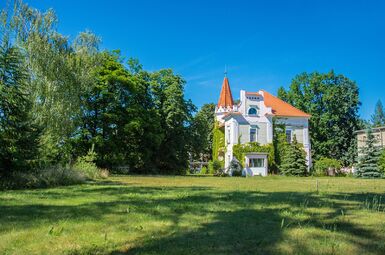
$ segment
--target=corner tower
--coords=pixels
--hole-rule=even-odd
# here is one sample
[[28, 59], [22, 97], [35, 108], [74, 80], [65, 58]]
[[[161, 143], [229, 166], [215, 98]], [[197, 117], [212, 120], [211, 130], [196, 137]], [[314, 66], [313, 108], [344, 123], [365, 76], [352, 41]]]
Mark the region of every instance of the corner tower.
[[220, 96], [215, 110], [216, 116], [218, 121], [223, 122], [222, 118], [226, 113], [234, 111], [235, 109], [234, 103], [229, 83], [229, 81], [226, 75], [225, 76], [222, 85]]

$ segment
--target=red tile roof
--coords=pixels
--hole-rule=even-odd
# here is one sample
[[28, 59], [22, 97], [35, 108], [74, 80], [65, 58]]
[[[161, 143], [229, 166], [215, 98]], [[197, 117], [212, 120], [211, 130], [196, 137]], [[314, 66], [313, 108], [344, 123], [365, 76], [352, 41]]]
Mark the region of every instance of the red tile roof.
[[262, 96], [257, 92], [246, 92], [246, 95], [251, 95], [258, 96]]
[[310, 117], [312, 116], [298, 109], [291, 105], [276, 97], [265, 91], [263, 91], [264, 102], [267, 107], [271, 107], [272, 111], [275, 116], [290, 117]]
[[218, 107], [232, 107], [234, 104], [232, 95], [231, 90], [229, 84], [228, 78], [226, 76], [223, 81], [222, 87], [219, 100], [218, 103]]

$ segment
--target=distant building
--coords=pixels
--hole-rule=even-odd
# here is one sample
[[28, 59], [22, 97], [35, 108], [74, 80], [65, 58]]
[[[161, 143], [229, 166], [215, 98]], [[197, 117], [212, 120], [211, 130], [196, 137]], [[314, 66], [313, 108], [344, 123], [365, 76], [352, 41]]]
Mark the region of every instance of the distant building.
[[[309, 168], [311, 165], [311, 147], [309, 135], [309, 126], [308, 121], [311, 116], [263, 90], [255, 92], [240, 91], [240, 102], [235, 105], [230, 87], [228, 78], [226, 76], [223, 81], [222, 87], [218, 103], [216, 109], [216, 118], [224, 132], [225, 136], [225, 149], [219, 157], [225, 160], [225, 168], [227, 169], [233, 157], [233, 145], [240, 143], [257, 142], [262, 145], [272, 143], [273, 141], [273, 119], [275, 116], [278, 122], [285, 125], [287, 142], [291, 142], [295, 135], [299, 143], [303, 144], [307, 157], [307, 161]], [[268, 172], [267, 154], [262, 152], [255, 152], [247, 154], [244, 158], [238, 160], [243, 161], [245, 166], [244, 173], [251, 175], [259, 175], [266, 176]]]
[[[385, 127], [378, 127], [376, 128], [372, 128], [372, 132], [375, 139], [375, 144], [380, 147], [383, 148], [385, 147]], [[365, 130], [359, 130], [355, 132], [357, 137], [357, 141], [358, 151], [359, 151], [364, 147], [365, 147], [367, 139], [367, 129], [363, 129]]]

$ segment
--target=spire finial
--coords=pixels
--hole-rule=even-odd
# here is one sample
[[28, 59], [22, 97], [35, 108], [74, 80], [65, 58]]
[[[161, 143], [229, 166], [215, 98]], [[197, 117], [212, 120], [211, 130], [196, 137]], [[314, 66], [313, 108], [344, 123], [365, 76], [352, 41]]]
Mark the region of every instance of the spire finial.
[[227, 77], [227, 65], [225, 65], [225, 67], [224, 76]]

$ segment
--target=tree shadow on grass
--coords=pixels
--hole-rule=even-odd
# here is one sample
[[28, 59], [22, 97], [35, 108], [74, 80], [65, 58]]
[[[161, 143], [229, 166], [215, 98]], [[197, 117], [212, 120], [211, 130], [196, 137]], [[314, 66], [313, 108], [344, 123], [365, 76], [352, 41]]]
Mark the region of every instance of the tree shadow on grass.
[[[350, 242], [359, 249], [371, 254], [385, 254], [385, 248], [379, 244], [385, 243], [385, 236], [368, 228], [345, 219], [340, 215], [359, 208], [369, 199], [379, 195], [370, 193], [361, 194], [338, 193], [317, 195], [313, 193], [289, 192], [230, 191], [213, 189], [209, 187], [156, 187], [130, 186], [126, 184], [116, 184], [108, 186], [93, 185], [71, 191], [75, 197], [84, 196], [96, 197], [100, 195], [101, 199], [74, 205], [20, 204], [0, 204], [0, 233], [12, 229], [23, 229], [36, 227], [40, 224], [54, 224], [62, 220], [84, 220], [104, 222], [104, 224], [118, 224], [114, 222], [108, 222], [111, 218], [130, 217], [131, 213], [150, 216], [154, 221], [171, 222], [171, 226], [164, 229], [155, 229], [141, 241], [133, 244], [121, 243], [116, 247], [122, 247], [109, 254], [286, 254], [277, 247], [283, 242], [290, 242], [290, 253], [303, 254], [319, 254], [307, 241], [322, 239], [325, 235], [340, 234], [346, 235]], [[315, 229], [321, 232], [311, 232], [307, 236], [308, 240], [301, 242], [291, 239], [286, 232], [298, 229]], [[102, 249], [82, 247], [81, 249], [70, 253], [90, 254], [97, 249], [99, 254], [105, 254], [110, 252]], [[54, 199], [66, 198], [67, 194], [50, 190]], [[128, 235], [132, 233], [127, 221], [122, 221], [118, 227], [126, 229]], [[185, 220], [194, 216], [203, 219], [208, 215], [213, 216], [206, 220]], [[316, 212], [310, 209], [326, 209], [326, 212]], [[380, 206], [384, 206], [383, 202], [378, 202]], [[45, 194], [48, 198], [51, 194]]]

